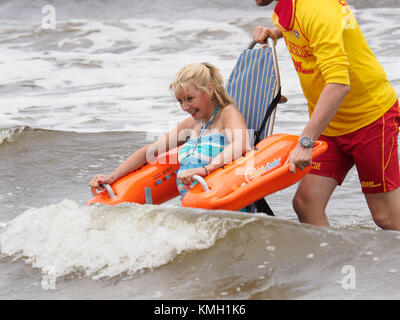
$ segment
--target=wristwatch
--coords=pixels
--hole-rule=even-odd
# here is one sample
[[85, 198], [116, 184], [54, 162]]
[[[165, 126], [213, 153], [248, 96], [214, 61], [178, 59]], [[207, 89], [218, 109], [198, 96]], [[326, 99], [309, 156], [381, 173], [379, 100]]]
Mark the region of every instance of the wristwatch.
[[300, 146], [306, 149], [313, 148], [314, 146], [314, 141], [309, 137], [307, 136], [303, 136], [299, 138], [299, 142]]

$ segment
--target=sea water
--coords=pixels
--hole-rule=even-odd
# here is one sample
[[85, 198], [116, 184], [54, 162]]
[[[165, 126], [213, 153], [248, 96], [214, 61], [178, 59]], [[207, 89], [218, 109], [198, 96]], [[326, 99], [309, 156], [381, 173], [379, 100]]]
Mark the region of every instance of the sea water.
[[[114, 207], [84, 205], [91, 195], [88, 183], [93, 174], [110, 172], [134, 151], [166, 132], [187, 116], [171, 97], [168, 86], [178, 69], [187, 63], [208, 61], [217, 66], [226, 80], [240, 53], [250, 42], [253, 28], [259, 24], [271, 26], [272, 7], [258, 8], [252, 0], [186, 1], [56, 1], [3, 1], [0, 5], [0, 94], [0, 298], [7, 299], [354, 299], [362, 298], [400, 299], [399, 233], [379, 230], [373, 222], [362, 194], [356, 172], [352, 170], [341, 187], [335, 193], [327, 209], [332, 228], [320, 228], [299, 223], [290, 203], [297, 185], [266, 197], [277, 217], [180, 208], [177, 198], [161, 206], [126, 204]], [[369, 44], [383, 66], [395, 90], [400, 93], [400, 55], [399, 0], [365, 1], [349, 1]], [[307, 105], [285, 44], [281, 40], [277, 46], [283, 93], [289, 102], [278, 107], [274, 132], [299, 134], [307, 121]]]

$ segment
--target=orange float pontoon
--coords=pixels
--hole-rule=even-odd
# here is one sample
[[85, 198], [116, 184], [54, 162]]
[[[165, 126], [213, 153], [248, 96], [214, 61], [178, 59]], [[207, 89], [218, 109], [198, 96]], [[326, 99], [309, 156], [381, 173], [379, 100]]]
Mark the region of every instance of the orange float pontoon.
[[[289, 173], [289, 165], [285, 163], [290, 153], [297, 144], [299, 137], [294, 135], [276, 134], [265, 138], [250, 151], [230, 164], [224, 166], [203, 179], [199, 177], [202, 181], [193, 187], [184, 197], [182, 201], [182, 206], [212, 209], [239, 210], [267, 195], [283, 189], [301, 180], [311, 167], [301, 170], [297, 169], [295, 174]], [[177, 149], [173, 149], [159, 157], [157, 163], [147, 164], [140, 169], [122, 178], [111, 185], [111, 190], [98, 193], [86, 204], [101, 203], [113, 205], [128, 201], [141, 204], [149, 203], [160, 204], [178, 196], [179, 192], [176, 185], [176, 173], [179, 168], [177, 161]], [[313, 158], [326, 150], [327, 146], [325, 142], [316, 141], [313, 151]], [[203, 186], [209, 189], [204, 191]]]
[[[296, 147], [299, 137], [294, 135], [280, 134], [276, 134], [267, 137], [260, 142], [256, 147], [244, 156], [237, 159], [233, 162], [207, 176], [203, 181], [199, 177], [200, 183], [194, 186], [190, 191], [186, 193], [182, 201], [182, 206], [210, 209], [239, 210], [270, 194], [288, 187], [302, 179], [309, 172], [311, 165], [303, 170], [296, 169], [295, 175], [289, 172], [289, 164], [285, 164], [292, 150]], [[313, 151], [313, 158], [324, 152], [327, 148], [327, 144], [322, 141], [316, 141]]]
[[105, 185], [106, 189], [98, 194], [94, 188], [92, 191], [95, 196], [87, 202], [87, 206], [94, 203], [101, 203], [109, 205], [114, 205], [127, 202], [142, 204], [149, 203], [160, 204], [180, 195], [176, 183], [176, 173], [179, 168], [178, 157], [178, 147], [159, 156], [156, 163], [148, 163], [139, 169], [129, 174], [109, 185]]

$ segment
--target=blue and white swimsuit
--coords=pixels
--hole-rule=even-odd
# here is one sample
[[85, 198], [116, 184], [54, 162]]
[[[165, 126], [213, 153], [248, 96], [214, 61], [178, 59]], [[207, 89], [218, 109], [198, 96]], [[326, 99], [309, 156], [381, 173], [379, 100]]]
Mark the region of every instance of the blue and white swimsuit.
[[[201, 167], [210, 164], [213, 158], [214, 158], [223, 151], [224, 148], [230, 143], [226, 135], [218, 133], [204, 135], [199, 138], [191, 138], [181, 147], [179, 151], [178, 158], [180, 164], [180, 168], [178, 171], [178, 173], [184, 170], [192, 169]], [[177, 186], [180, 192], [182, 198], [187, 191], [182, 183], [181, 184], [177, 178]], [[192, 183], [191, 188], [198, 182], [196, 181]]]

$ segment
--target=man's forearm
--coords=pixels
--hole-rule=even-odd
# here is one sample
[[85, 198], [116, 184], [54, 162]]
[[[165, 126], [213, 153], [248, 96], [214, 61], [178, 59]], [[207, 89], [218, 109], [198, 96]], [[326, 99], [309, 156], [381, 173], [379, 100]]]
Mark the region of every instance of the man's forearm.
[[328, 83], [322, 92], [320, 97], [310, 119], [303, 131], [301, 136], [307, 136], [311, 138], [315, 141], [320, 136], [334, 116], [350, 89], [350, 86], [342, 84]]

